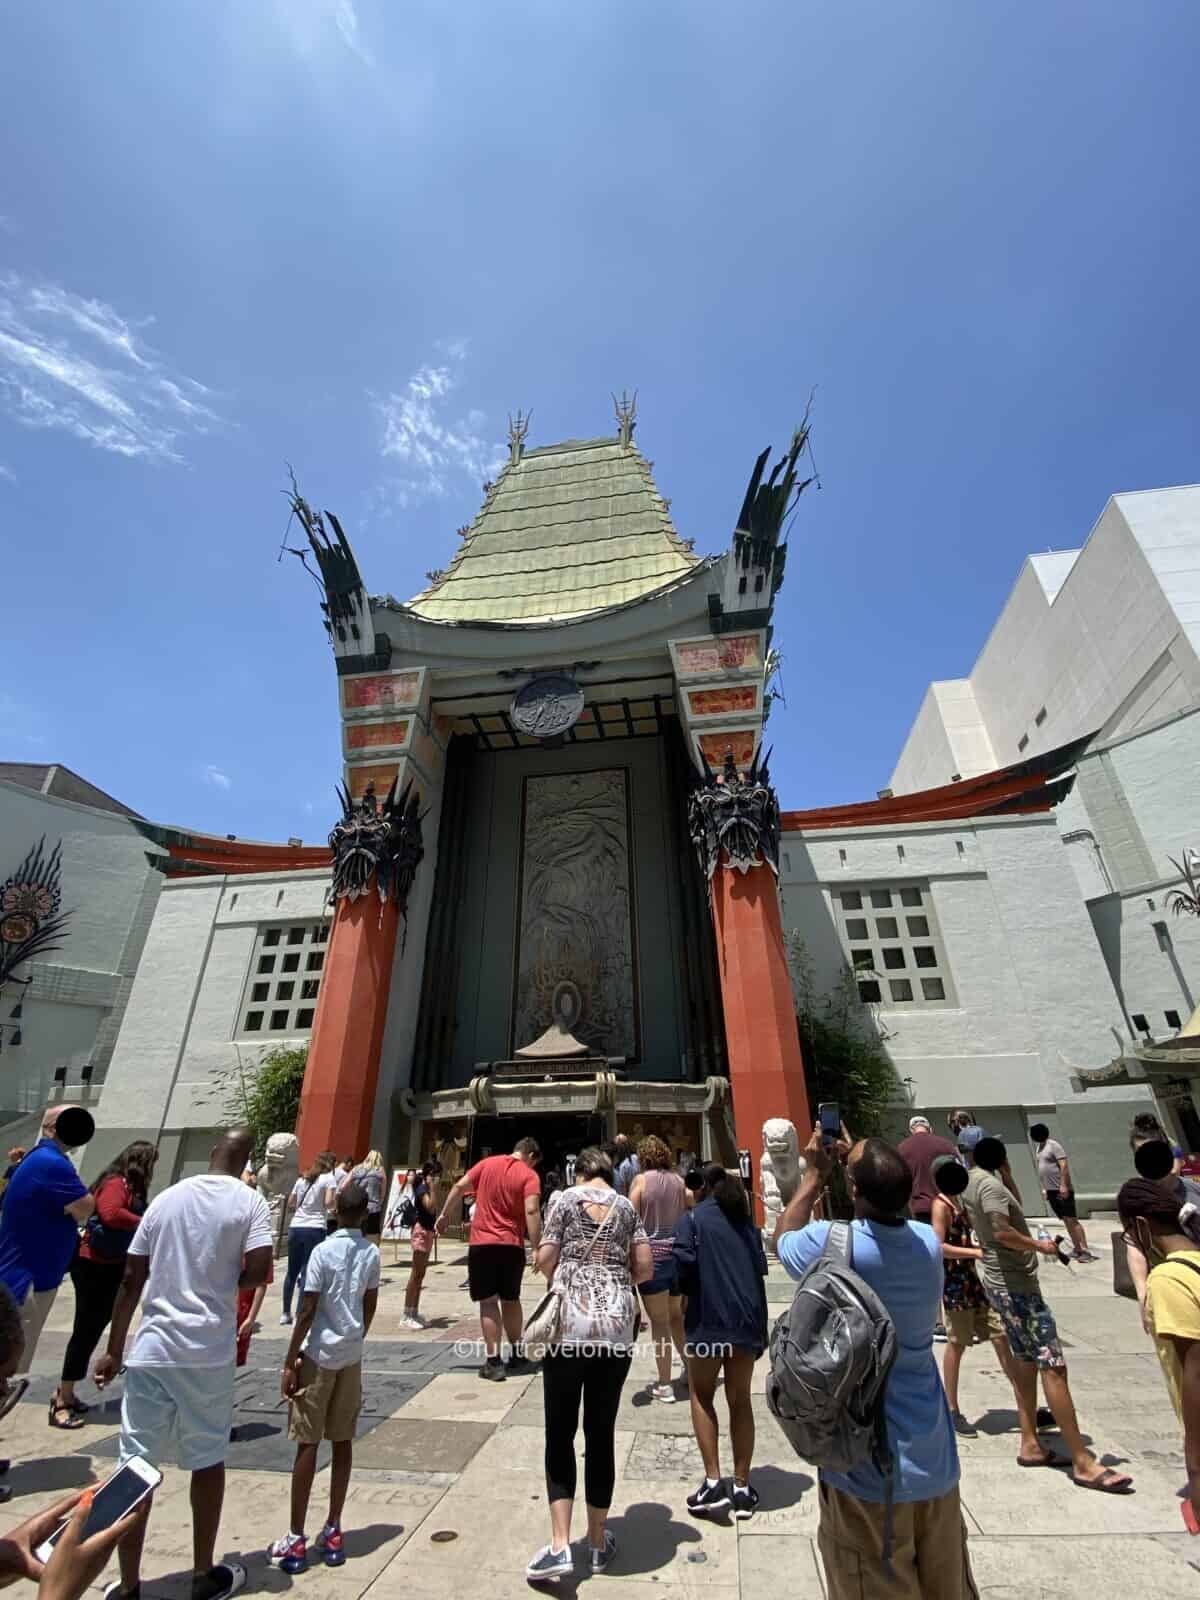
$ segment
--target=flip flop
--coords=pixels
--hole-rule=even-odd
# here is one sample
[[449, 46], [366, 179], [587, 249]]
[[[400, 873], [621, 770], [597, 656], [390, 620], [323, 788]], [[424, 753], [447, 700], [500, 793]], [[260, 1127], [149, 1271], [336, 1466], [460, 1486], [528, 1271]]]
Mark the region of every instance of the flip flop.
[[1112, 1468], [1105, 1468], [1100, 1477], [1093, 1480], [1080, 1479], [1073, 1471], [1070, 1479], [1076, 1487], [1103, 1493], [1124, 1495], [1133, 1492], [1133, 1482], [1129, 1476], [1116, 1473]]
[[1071, 1465], [1069, 1458], [1057, 1455], [1050, 1451], [1044, 1459], [1033, 1461], [1024, 1459], [1020, 1457], [1016, 1458], [1018, 1467], [1030, 1469], [1046, 1468], [1063, 1469]]

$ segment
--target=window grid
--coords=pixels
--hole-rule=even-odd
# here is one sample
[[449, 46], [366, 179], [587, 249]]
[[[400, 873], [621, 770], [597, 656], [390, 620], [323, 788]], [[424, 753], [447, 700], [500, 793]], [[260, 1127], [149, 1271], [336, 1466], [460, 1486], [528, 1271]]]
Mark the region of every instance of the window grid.
[[957, 1004], [927, 882], [920, 884], [861, 885], [832, 890], [833, 904], [843, 950], [856, 978], [860, 1000], [889, 1009], [946, 1007]]
[[256, 1038], [292, 1037], [311, 1031], [329, 936], [329, 921], [259, 926], [238, 1017], [237, 1036]]

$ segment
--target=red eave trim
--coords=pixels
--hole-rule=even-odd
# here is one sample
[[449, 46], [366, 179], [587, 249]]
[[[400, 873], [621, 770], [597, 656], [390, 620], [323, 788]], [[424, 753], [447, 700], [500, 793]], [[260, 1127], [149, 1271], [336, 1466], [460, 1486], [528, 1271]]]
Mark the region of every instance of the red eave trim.
[[252, 844], [230, 841], [225, 845], [207, 840], [194, 846], [168, 845], [167, 850], [172, 863], [179, 863], [177, 868], [167, 867], [165, 877], [176, 877], [221, 873], [232, 875], [323, 869], [330, 867], [332, 859], [331, 851], [325, 846], [298, 846]]

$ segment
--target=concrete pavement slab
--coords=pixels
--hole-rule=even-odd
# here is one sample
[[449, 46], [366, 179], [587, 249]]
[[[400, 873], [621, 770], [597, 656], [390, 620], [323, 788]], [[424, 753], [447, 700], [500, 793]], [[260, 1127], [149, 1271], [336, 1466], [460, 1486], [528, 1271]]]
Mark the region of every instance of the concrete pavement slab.
[[1109, 1596], [1138, 1595], [1158, 1600], [1193, 1600], [1200, 1587], [1200, 1577], [1184, 1558], [1149, 1537], [1122, 1535], [1076, 1537], [1066, 1535], [1054, 1539], [1023, 1537], [971, 1539], [969, 1549], [976, 1585], [987, 1600], [1106, 1600]]

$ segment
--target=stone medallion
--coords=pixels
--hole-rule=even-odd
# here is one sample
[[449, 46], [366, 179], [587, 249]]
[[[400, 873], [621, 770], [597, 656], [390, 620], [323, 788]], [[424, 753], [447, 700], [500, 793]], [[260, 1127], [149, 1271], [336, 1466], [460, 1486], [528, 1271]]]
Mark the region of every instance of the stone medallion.
[[533, 679], [519, 690], [513, 698], [509, 715], [513, 726], [521, 732], [542, 740], [560, 739], [578, 720], [585, 704], [584, 692], [574, 679], [564, 674], [547, 674]]

